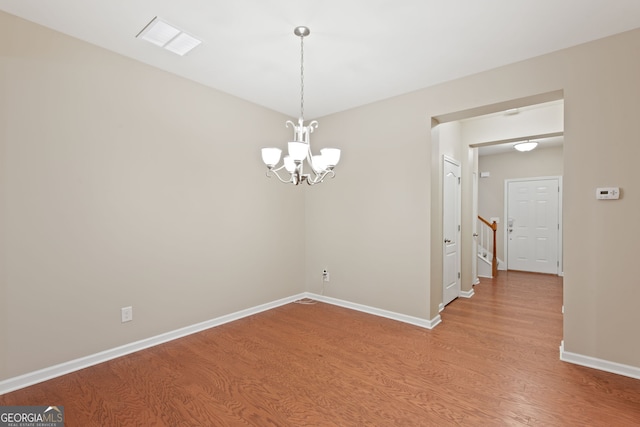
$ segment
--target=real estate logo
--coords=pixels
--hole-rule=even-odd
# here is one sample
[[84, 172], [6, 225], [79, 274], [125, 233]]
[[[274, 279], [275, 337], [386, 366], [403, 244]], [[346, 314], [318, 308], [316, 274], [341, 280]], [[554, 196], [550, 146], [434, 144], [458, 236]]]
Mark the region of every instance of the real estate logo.
[[0, 427], [64, 427], [64, 406], [0, 406]]

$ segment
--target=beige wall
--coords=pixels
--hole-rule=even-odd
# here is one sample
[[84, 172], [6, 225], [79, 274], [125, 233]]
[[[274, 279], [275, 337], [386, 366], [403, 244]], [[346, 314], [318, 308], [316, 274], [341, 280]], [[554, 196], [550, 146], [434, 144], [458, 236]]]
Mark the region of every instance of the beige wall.
[[[430, 190], [431, 148], [424, 138], [430, 131], [430, 122], [419, 102], [403, 97], [349, 111], [322, 119], [314, 143], [316, 147], [337, 146], [344, 150], [335, 179], [309, 190], [306, 197], [307, 243], [307, 290], [314, 292], [322, 292], [321, 271], [327, 267], [332, 279], [325, 287], [326, 295], [429, 320], [429, 247], [431, 214], [429, 208]], [[414, 179], [419, 172], [421, 179]]]
[[[304, 288], [304, 192], [265, 178], [258, 148], [291, 137], [283, 125], [287, 117], [10, 16], [0, 12], [0, 336], [0, 380], [115, 347], [301, 292]], [[120, 322], [120, 307], [133, 305], [134, 321], [124, 324]]]
[[[296, 293], [303, 289], [426, 319], [434, 319], [441, 301], [441, 216], [439, 148], [432, 145], [432, 119], [489, 106], [496, 111], [519, 100], [554, 91], [565, 91], [564, 195], [565, 243], [564, 339], [566, 351], [640, 367], [640, 341], [636, 339], [640, 315], [636, 305], [640, 295], [634, 257], [640, 231], [636, 218], [640, 205], [634, 168], [640, 154], [636, 126], [640, 95], [640, 30], [525, 61], [322, 118], [314, 144], [344, 149], [336, 179], [314, 188], [293, 188], [265, 179], [257, 148], [289, 137], [280, 115], [0, 13], [0, 86], [2, 90], [0, 158], [0, 268], [2, 362], [0, 378], [10, 377]], [[624, 196], [617, 202], [597, 202], [594, 197], [595, 186], [620, 185]], [[134, 306], [134, 322], [120, 325], [119, 308], [128, 304]], [[329, 269], [332, 281], [322, 290], [321, 269]], [[463, 159], [463, 174], [469, 175], [475, 161]]]
[[504, 226], [505, 222], [504, 215], [504, 194], [505, 180], [510, 179], [552, 176], [563, 176], [563, 151], [561, 146], [534, 150], [524, 153], [513, 151], [506, 153], [479, 157], [478, 162], [479, 171], [491, 173], [488, 178], [479, 178], [478, 187], [478, 214], [488, 220], [492, 217], [498, 217], [500, 221], [497, 234], [497, 244], [498, 258], [504, 261]]
[[[326, 287], [325, 294], [429, 319], [436, 317], [441, 299], [441, 209], [438, 149], [432, 149], [431, 118], [459, 119], [470, 111], [491, 109], [495, 111], [557, 99], [536, 100], [539, 94], [564, 93], [565, 110], [564, 183], [564, 219], [564, 249], [565, 297], [564, 335], [565, 351], [640, 367], [640, 340], [635, 339], [640, 322], [638, 274], [633, 257], [640, 237], [640, 226], [635, 219], [640, 208], [635, 167], [640, 154], [635, 121], [640, 109], [640, 54], [640, 30], [634, 31], [500, 68], [323, 118], [322, 129], [314, 141], [323, 146], [330, 141], [344, 149], [344, 158], [335, 181], [309, 193], [306, 200], [307, 240], [307, 289], [318, 291], [318, 273], [324, 265], [332, 268], [332, 284]], [[624, 197], [616, 202], [597, 202], [594, 196], [596, 186], [620, 185]], [[468, 161], [463, 174], [471, 173], [473, 161]]]

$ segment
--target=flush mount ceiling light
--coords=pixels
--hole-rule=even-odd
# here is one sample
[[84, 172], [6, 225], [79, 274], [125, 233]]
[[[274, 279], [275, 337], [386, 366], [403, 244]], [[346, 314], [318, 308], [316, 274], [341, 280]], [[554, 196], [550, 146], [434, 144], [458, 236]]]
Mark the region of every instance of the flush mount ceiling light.
[[516, 143], [513, 147], [517, 150], [521, 152], [525, 152], [530, 151], [536, 148], [538, 144], [538, 142], [532, 141], [528, 141], [524, 142]]
[[[275, 175], [282, 183], [291, 183], [295, 185], [305, 182], [309, 185], [314, 185], [322, 182], [327, 176], [334, 177], [335, 173], [333, 169], [339, 161], [341, 150], [334, 148], [324, 148], [320, 150], [320, 155], [312, 155], [310, 141], [310, 135], [318, 126], [318, 121], [312, 121], [305, 127], [304, 120], [304, 38], [310, 34], [308, 27], [300, 26], [294, 29], [294, 34], [300, 38], [301, 44], [301, 90], [300, 115], [297, 124], [289, 120], [284, 125], [293, 127], [293, 141], [288, 143], [288, 155], [283, 158], [283, 164], [276, 168], [280, 160], [282, 150], [278, 148], [262, 148], [262, 159], [268, 169], [267, 176]], [[305, 160], [313, 174], [305, 174], [303, 164]], [[284, 168], [286, 172], [284, 179], [279, 173]]]
[[136, 37], [147, 41], [182, 56], [201, 44], [202, 41], [192, 36], [156, 17], [154, 17], [143, 29]]

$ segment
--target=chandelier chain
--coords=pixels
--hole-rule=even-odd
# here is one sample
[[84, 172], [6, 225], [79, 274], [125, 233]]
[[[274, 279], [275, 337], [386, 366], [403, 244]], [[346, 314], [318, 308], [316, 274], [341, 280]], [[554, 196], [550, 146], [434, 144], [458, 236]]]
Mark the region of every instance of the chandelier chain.
[[304, 36], [301, 36], [301, 90], [301, 113], [300, 117], [304, 120]]

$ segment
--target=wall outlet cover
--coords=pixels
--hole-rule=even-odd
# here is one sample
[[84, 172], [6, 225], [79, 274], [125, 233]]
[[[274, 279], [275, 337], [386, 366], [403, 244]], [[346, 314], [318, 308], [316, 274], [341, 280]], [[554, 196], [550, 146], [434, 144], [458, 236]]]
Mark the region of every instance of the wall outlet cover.
[[125, 307], [121, 308], [121, 321], [122, 323], [129, 322], [133, 320], [132, 308], [130, 305], [129, 307]]

